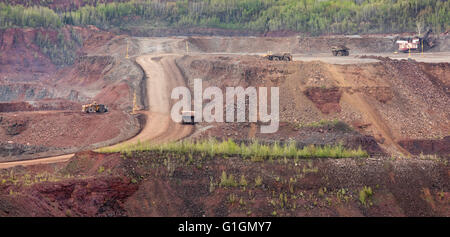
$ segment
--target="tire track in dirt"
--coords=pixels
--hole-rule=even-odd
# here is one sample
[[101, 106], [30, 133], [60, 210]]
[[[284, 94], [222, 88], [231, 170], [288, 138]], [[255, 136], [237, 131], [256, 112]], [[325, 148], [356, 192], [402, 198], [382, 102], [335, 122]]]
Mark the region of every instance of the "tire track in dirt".
[[30, 160], [17, 161], [0, 163], [0, 169], [5, 169], [16, 166], [23, 165], [21, 166], [26, 166], [42, 164], [47, 164], [63, 162], [67, 161], [71, 158], [72, 158], [74, 154], [66, 154], [68, 155], [54, 156], [55, 157], [42, 158]]
[[[182, 125], [171, 120], [170, 112], [172, 103], [170, 98], [171, 90], [176, 87], [181, 86], [185, 86], [185, 81], [174, 60], [180, 55], [144, 55], [136, 58], [136, 62], [143, 68], [146, 78], [146, 86], [149, 103], [149, 111], [140, 112], [148, 118], [144, 127], [138, 135], [128, 140], [109, 147], [111, 148], [128, 144], [134, 144], [140, 141], [149, 141], [156, 144], [179, 140], [191, 134], [193, 130], [193, 126]], [[68, 154], [59, 156], [30, 160], [10, 162], [0, 163], [0, 169], [21, 165], [25, 166], [41, 164], [55, 163], [68, 161], [74, 154]]]

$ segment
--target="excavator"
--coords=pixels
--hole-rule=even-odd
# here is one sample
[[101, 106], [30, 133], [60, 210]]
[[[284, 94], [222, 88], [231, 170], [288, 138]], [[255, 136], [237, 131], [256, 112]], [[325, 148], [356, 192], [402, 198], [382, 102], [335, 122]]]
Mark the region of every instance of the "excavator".
[[397, 39], [395, 43], [398, 44], [398, 51], [401, 52], [407, 53], [413, 51], [421, 51], [429, 49], [433, 47], [434, 47], [434, 40], [432, 40], [429, 36], [429, 34], [433, 32], [432, 31], [430, 27], [425, 33], [423, 36], [419, 35], [417, 35], [413, 37], [401, 38]]

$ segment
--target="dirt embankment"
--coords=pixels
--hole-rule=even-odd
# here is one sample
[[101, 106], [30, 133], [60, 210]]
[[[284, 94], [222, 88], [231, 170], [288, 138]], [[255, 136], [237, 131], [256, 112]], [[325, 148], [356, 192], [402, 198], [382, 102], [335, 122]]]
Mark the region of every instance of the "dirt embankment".
[[0, 102], [0, 113], [5, 112], [14, 112], [35, 111], [39, 111], [46, 110], [44, 111], [55, 110], [70, 110], [74, 111], [79, 109], [81, 105], [78, 103], [72, 101], [53, 99], [55, 100], [43, 100], [34, 102], [34, 101], [11, 102], [11, 103], [4, 102]]
[[[391, 53], [397, 51], [396, 36], [376, 35], [360, 36], [355, 37], [347, 36], [334, 36], [330, 37], [326, 36], [316, 37], [281, 37], [277, 36], [265, 37], [198, 37], [194, 36], [186, 38], [191, 50], [198, 50], [202, 52], [245, 53], [265, 53], [269, 51], [276, 52], [290, 52], [296, 54], [312, 54], [325, 53], [331, 55], [331, 47], [337, 45], [345, 45], [350, 48], [350, 54], [379, 53]], [[437, 45], [431, 51], [448, 51], [448, 35], [437, 41]]]
[[[329, 120], [337, 119], [353, 126], [358, 132], [374, 138], [387, 153], [409, 153], [397, 142], [401, 140], [416, 139], [430, 139], [447, 136], [450, 132], [449, 116], [450, 98], [443, 85], [448, 81], [443, 72], [448, 70], [448, 63], [428, 64], [387, 59], [378, 63], [346, 65], [335, 65], [318, 62], [269, 62], [257, 56], [228, 56], [197, 56], [185, 57], [177, 61], [187, 78], [203, 78], [203, 88], [210, 86], [216, 86], [225, 91], [226, 86], [258, 87], [263, 86], [268, 87], [277, 85], [280, 89], [280, 120], [288, 122], [302, 124], [306, 124], [324, 119]], [[215, 124], [211, 132], [217, 136], [251, 137], [255, 135], [247, 129], [232, 128], [232, 124]], [[435, 69], [426, 71], [425, 67]], [[220, 130], [225, 131], [220, 136]], [[190, 80], [189, 85], [194, 85]]]
[[399, 141], [399, 144], [410, 152], [415, 155], [437, 155], [450, 157], [450, 136], [447, 136], [442, 139], [428, 139], [430, 140], [423, 139], [409, 140]]
[[[0, 47], [2, 51], [0, 58], [0, 117], [4, 117], [1, 123], [0, 140], [11, 143], [2, 145], [5, 151], [0, 156], [3, 161], [8, 160], [27, 159], [78, 151], [113, 144], [135, 135], [140, 130], [140, 123], [137, 117], [128, 113], [132, 111], [134, 93], [138, 99], [136, 103], [136, 108], [146, 108], [142, 103], [140, 89], [143, 77], [143, 71], [132, 61], [122, 57], [97, 54], [100, 47], [113, 38], [113, 34], [99, 30], [94, 27], [83, 28], [77, 27], [63, 27], [59, 32], [65, 35], [65, 39], [71, 39], [76, 36], [80, 38], [82, 42], [76, 49], [77, 57], [73, 65], [59, 66], [54, 65], [52, 61], [36, 43], [37, 34], [46, 35], [51, 42], [56, 40], [58, 31], [50, 29], [12, 29], [0, 30]], [[81, 104], [93, 102], [106, 104], [111, 112], [99, 116], [95, 115], [87, 117], [81, 113]], [[26, 126], [21, 125], [23, 121], [27, 121]]]
[[[184, 159], [168, 154], [146, 153], [136, 153], [128, 155], [112, 154], [108, 155], [86, 152], [78, 154], [68, 162], [56, 164], [21, 167], [0, 170], [0, 216], [448, 216], [450, 212], [449, 205], [449, 181], [447, 165], [443, 161], [410, 159], [411, 160], [357, 159], [284, 160], [256, 162], [239, 158], [205, 158]], [[232, 181], [225, 185], [224, 175]]]
[[[0, 161], [9, 161], [42, 157], [72, 152], [79, 150], [93, 149], [99, 146], [113, 144], [126, 139], [130, 133], [136, 134], [139, 130], [139, 126], [135, 126], [133, 116], [114, 110], [104, 114], [94, 115], [71, 111], [56, 111], [22, 112], [19, 117], [12, 113], [4, 113], [0, 114], [0, 134], [2, 141], [11, 143], [9, 145], [3, 143], [5, 152], [0, 155]], [[35, 149], [32, 147], [43, 147], [46, 149]], [[27, 151], [26, 147], [31, 147]]]
[[[9, 29], [0, 29], [0, 48], [2, 53], [0, 55], [0, 71], [3, 77], [0, 77], [0, 81], [9, 79], [13, 80], [19, 76], [22, 81], [27, 80], [33, 80], [33, 74], [40, 75], [48, 75], [56, 71], [56, 67], [46, 55], [42, 53], [34, 41], [39, 31], [41, 33], [45, 31], [41, 29], [25, 29], [9, 28]], [[56, 31], [48, 30], [49, 35], [54, 34], [56, 38]]]
[[305, 53], [329, 53], [332, 46], [339, 45], [344, 45], [350, 48], [350, 53], [375, 53], [392, 52], [397, 51], [398, 47], [395, 43], [397, 39], [397, 37], [393, 35], [389, 36], [383, 35], [373, 35], [367, 36], [363, 35], [361, 36], [342, 36], [320, 37], [300, 37], [298, 41], [298, 51]]

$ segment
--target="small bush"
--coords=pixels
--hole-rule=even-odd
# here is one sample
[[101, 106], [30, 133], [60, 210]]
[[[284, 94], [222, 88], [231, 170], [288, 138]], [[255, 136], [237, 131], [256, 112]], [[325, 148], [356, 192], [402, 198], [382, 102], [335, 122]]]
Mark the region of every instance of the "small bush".
[[220, 184], [218, 185], [221, 187], [237, 187], [238, 183], [235, 180], [233, 175], [231, 174], [228, 176], [225, 171], [222, 171], [221, 180]]
[[255, 187], [261, 186], [262, 184], [262, 177], [261, 176], [257, 176], [255, 179]]
[[246, 179], [244, 175], [241, 175], [240, 183], [239, 181], [240, 186], [246, 187], [248, 184]]
[[373, 191], [372, 191], [371, 187], [364, 186], [359, 192], [359, 199], [362, 204], [366, 206], [371, 205], [373, 205], [372, 204], [371, 200], [373, 195]]
[[104, 172], [105, 168], [102, 166], [101, 165], [98, 169], [98, 173], [100, 174]]

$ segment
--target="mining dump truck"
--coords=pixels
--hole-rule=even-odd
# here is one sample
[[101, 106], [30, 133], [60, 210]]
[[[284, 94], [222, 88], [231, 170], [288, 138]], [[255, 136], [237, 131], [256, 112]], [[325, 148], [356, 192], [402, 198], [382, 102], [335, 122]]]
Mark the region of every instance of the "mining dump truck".
[[108, 111], [108, 110], [107, 106], [102, 104], [98, 104], [95, 102], [91, 104], [82, 105], [82, 112], [87, 113], [104, 113]]
[[195, 111], [182, 111], [182, 124], [189, 124], [194, 125], [195, 123]]
[[347, 56], [349, 55], [349, 51], [350, 49], [343, 45], [340, 45], [336, 46], [332, 46], [332, 48], [331, 48], [333, 56]]
[[290, 53], [286, 53], [280, 54], [282, 53], [276, 54], [278, 53], [273, 54], [269, 53], [270, 54], [265, 55], [265, 58], [272, 61], [292, 61], [292, 56]]

